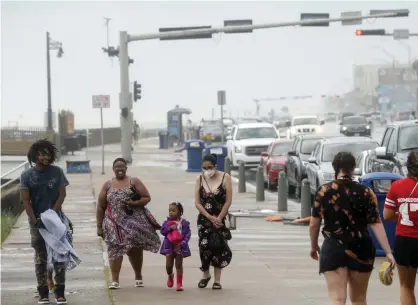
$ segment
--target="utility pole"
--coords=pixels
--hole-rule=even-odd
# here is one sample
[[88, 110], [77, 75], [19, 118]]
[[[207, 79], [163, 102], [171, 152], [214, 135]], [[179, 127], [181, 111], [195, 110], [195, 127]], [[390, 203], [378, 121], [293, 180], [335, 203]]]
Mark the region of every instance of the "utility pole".
[[301, 14], [301, 20], [297, 21], [283, 22], [265, 24], [253, 25], [251, 20], [242, 20], [224, 21], [224, 27], [212, 28], [212, 26], [187, 27], [171, 28], [160, 28], [158, 33], [135, 35], [128, 35], [127, 31], [121, 31], [119, 34], [119, 51], [111, 47], [102, 50], [110, 56], [119, 56], [120, 64], [120, 74], [121, 90], [120, 94], [121, 122], [122, 142], [121, 140], [122, 151], [122, 155], [128, 162], [132, 162], [132, 153], [131, 149], [132, 137], [132, 102], [129, 91], [129, 71], [128, 71], [130, 60], [128, 56], [128, 42], [159, 39], [162, 40], [201, 39], [211, 39], [213, 34], [220, 33], [232, 34], [239, 33], [251, 33], [253, 30], [297, 26], [327, 26], [332, 22], [343, 22], [343, 26], [349, 23], [366, 19], [401, 17], [408, 17], [410, 12], [405, 9], [401, 10], [395, 10], [375, 12], [371, 11], [369, 15], [364, 16], [358, 15], [346, 17], [330, 18], [324, 18], [324, 14]]
[[51, 84], [50, 57], [50, 36], [49, 32], [46, 32], [46, 51], [47, 71], [47, 131], [52, 133], [53, 129], [52, 106], [51, 88]]

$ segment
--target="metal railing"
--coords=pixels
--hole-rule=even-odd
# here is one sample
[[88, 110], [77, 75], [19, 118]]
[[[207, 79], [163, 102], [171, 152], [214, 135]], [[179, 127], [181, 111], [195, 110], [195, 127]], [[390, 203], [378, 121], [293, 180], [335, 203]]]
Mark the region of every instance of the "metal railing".
[[7, 182], [6, 182], [0, 186], [0, 190], [17, 181], [20, 179], [20, 174], [25, 170], [29, 168], [29, 166], [30, 166], [28, 161], [26, 161], [7, 172], [3, 175], [1, 177], [1, 181], [7, 180]]

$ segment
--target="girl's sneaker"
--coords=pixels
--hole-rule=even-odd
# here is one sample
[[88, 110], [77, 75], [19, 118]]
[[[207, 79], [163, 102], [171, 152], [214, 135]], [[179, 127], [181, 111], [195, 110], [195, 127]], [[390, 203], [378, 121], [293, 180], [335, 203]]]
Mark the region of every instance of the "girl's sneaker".
[[173, 273], [170, 275], [168, 275], [167, 286], [168, 288], [172, 288], [174, 285], [174, 275]]
[[184, 291], [182, 282], [183, 276], [182, 274], [181, 274], [177, 274], [177, 289], [175, 290], [179, 291], [183, 291], [183, 289]]

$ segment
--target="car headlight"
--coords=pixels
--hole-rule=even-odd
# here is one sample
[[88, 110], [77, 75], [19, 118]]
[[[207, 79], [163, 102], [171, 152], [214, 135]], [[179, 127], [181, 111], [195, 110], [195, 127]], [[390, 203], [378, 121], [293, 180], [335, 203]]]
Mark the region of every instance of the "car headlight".
[[334, 180], [334, 175], [330, 173], [322, 173], [322, 177], [324, 181], [330, 181]]
[[342, 127], [342, 130], [345, 131], [347, 130], [347, 127], [343, 126], [345, 127]]
[[235, 145], [234, 149], [235, 153], [241, 153], [242, 151], [242, 147], [239, 145]]
[[366, 129], [370, 129], [370, 126], [368, 125], [367, 124]]
[[272, 171], [273, 170], [277, 170], [280, 171], [284, 170], [284, 166], [282, 165], [275, 164], [271, 166]]

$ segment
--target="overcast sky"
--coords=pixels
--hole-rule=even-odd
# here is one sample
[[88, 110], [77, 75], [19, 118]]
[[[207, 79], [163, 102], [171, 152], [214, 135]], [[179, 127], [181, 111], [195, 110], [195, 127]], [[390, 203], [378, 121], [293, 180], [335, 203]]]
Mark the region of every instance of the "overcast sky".
[[[50, 31], [52, 39], [63, 42], [64, 56], [57, 59], [55, 51], [51, 51], [52, 101], [54, 111], [60, 109], [73, 110], [76, 128], [98, 127], [100, 122], [99, 111], [92, 108], [91, 95], [108, 93], [111, 97], [111, 109], [104, 109], [105, 126], [119, 126], [118, 96], [120, 89], [119, 64], [117, 59], [110, 60], [101, 49], [106, 43], [106, 30], [103, 17], [110, 17], [110, 44], [118, 46], [119, 30], [127, 30], [129, 34], [156, 33], [159, 27], [208, 25], [221, 26], [224, 19], [253, 19], [254, 24], [298, 20], [302, 12], [330, 13], [332, 17], [338, 17], [342, 11], [362, 10], [365, 15], [370, 9], [411, 9], [410, 17], [364, 21], [362, 26], [342, 26], [339, 22], [327, 28], [284, 28], [261, 30], [248, 34], [229, 34], [217, 35], [207, 40], [130, 42], [129, 54], [136, 62], [130, 66], [130, 80], [142, 83], [143, 98], [140, 102], [134, 104], [134, 116], [142, 126], [161, 125], [166, 121], [166, 112], [177, 104], [193, 111], [191, 118], [196, 121], [212, 117], [212, 107], [219, 114], [216, 103], [216, 90], [227, 90], [227, 109], [234, 115], [256, 109], [252, 99], [257, 98], [304, 95], [338, 94], [352, 89], [352, 65], [357, 64], [390, 62], [391, 58], [382, 51], [372, 46], [381, 46], [403, 63], [408, 60], [406, 47], [388, 37], [356, 37], [354, 33], [357, 28], [384, 28], [388, 30], [407, 28], [418, 34], [418, 1], [400, 2], [375, 1], [365, 2], [316, 1], [302, 2], [123, 2], [59, 2], [15, 2], [2, 2], [1, 44], [2, 76], [2, 125], [8, 125], [12, 121], [19, 121], [19, 126], [43, 126], [47, 104], [46, 65], [46, 31]], [[418, 56], [418, 36], [405, 41], [412, 48], [414, 57]], [[276, 103], [264, 103], [261, 110], [266, 113], [271, 108], [280, 108]], [[306, 106], [317, 105], [316, 101], [306, 101]]]

